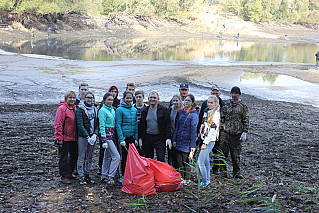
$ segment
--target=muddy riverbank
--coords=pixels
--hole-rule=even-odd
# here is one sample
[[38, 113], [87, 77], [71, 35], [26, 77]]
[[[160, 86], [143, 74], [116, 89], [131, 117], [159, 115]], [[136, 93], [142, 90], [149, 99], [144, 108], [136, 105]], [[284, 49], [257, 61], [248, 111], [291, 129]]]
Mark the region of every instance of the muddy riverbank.
[[[211, 187], [200, 192], [198, 199], [202, 202], [213, 196], [217, 197], [202, 206], [201, 212], [247, 212], [257, 205], [270, 200], [275, 194], [279, 207], [285, 212], [312, 212], [319, 211], [318, 206], [303, 195], [312, 195], [295, 188], [302, 186], [318, 189], [319, 170], [318, 165], [319, 144], [318, 137], [318, 109], [308, 106], [290, 103], [263, 100], [247, 95], [242, 95], [243, 100], [248, 104], [250, 113], [250, 128], [248, 136], [248, 141], [243, 144], [242, 161], [242, 169], [246, 179], [237, 185], [232, 181], [213, 176]], [[53, 134], [53, 123], [57, 104], [42, 105], [24, 104], [22, 105], [0, 105], [1, 136], [0, 141], [1, 176], [0, 191], [0, 206], [1, 212], [23, 211], [28, 212], [65, 212], [69, 211], [88, 212], [138, 212], [146, 210], [146, 206], [129, 205], [129, 203], [138, 203], [140, 197], [120, 193], [121, 185], [117, 183], [113, 188], [99, 182], [99, 177], [97, 173], [97, 147], [95, 148], [94, 165], [91, 176], [98, 183], [87, 186], [80, 186], [78, 180], [74, 180], [71, 185], [64, 185], [59, 182], [57, 163], [58, 159]], [[149, 212], [189, 212], [188, 206], [196, 209], [197, 201], [189, 193], [182, 189], [174, 192], [159, 192], [157, 196], [149, 196], [144, 199]], [[259, 183], [266, 184], [259, 190], [246, 196], [239, 193]], [[259, 196], [265, 196], [270, 198], [264, 200], [245, 203], [235, 203], [238, 201]], [[196, 194], [196, 186], [190, 186], [186, 188]]]

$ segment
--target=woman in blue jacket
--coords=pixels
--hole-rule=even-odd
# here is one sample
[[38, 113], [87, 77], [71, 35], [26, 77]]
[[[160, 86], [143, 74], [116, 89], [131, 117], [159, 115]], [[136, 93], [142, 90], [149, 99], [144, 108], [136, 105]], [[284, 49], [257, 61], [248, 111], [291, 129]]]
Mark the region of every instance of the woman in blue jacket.
[[122, 174], [126, 173], [125, 172], [125, 170], [127, 155], [127, 150], [130, 143], [134, 143], [137, 144], [138, 134], [137, 110], [136, 108], [132, 106], [133, 97], [133, 93], [129, 91], [125, 91], [123, 94], [123, 99], [121, 99], [119, 107], [116, 111], [116, 129], [118, 136], [118, 138], [122, 147], [121, 152], [122, 150], [122, 163], [121, 161]]
[[195, 107], [196, 107], [195, 98], [192, 94], [188, 94], [184, 100], [185, 104], [185, 108], [180, 111], [173, 137], [173, 146], [176, 147], [177, 153], [177, 163], [181, 173], [182, 180], [182, 184], [187, 185], [189, 182], [191, 169], [189, 165], [187, 164], [192, 157], [195, 151], [196, 143], [196, 135], [198, 120], [198, 112]]

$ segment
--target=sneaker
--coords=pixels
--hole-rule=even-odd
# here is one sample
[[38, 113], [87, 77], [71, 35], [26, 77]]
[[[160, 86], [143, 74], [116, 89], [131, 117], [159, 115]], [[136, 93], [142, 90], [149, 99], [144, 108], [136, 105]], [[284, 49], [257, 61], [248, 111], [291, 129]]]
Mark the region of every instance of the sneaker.
[[109, 177], [108, 181], [107, 179], [107, 184], [110, 185], [114, 185], [115, 183], [113, 179], [114, 178]]
[[85, 181], [89, 184], [93, 184], [96, 183], [92, 180], [91, 179], [89, 176], [89, 174], [86, 174], [85, 177]]
[[70, 184], [71, 183], [69, 179], [65, 176], [62, 176], [61, 178], [61, 182], [65, 184]]
[[210, 185], [210, 183], [206, 183], [202, 182], [200, 184], [200, 189], [203, 189]]
[[121, 176], [118, 180], [119, 183], [123, 183], [124, 176]]
[[240, 174], [236, 174], [235, 176], [234, 174], [234, 178], [243, 179], [244, 179], [244, 176]]
[[81, 176], [80, 178], [79, 176], [80, 184], [81, 185], [87, 185], [88, 184], [84, 177], [85, 176]]

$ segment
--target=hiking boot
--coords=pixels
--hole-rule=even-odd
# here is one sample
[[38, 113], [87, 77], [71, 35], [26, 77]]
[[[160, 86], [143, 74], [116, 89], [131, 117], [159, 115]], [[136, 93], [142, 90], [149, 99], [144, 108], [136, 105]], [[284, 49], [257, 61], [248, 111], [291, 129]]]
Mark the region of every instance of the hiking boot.
[[81, 176], [80, 178], [79, 176], [80, 185], [87, 185], [88, 184], [84, 177], [85, 176]]
[[69, 179], [65, 176], [61, 176], [61, 182], [65, 184], [70, 184], [71, 183]]

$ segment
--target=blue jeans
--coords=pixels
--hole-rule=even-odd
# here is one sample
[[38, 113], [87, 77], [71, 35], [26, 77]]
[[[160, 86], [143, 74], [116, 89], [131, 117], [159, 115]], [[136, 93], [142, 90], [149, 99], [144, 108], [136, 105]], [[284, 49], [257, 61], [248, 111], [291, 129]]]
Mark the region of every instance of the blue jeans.
[[201, 173], [202, 178], [202, 182], [205, 184], [210, 183], [210, 162], [209, 155], [213, 148], [215, 144], [215, 142], [210, 142], [206, 147], [206, 149], [200, 151], [197, 162]]

